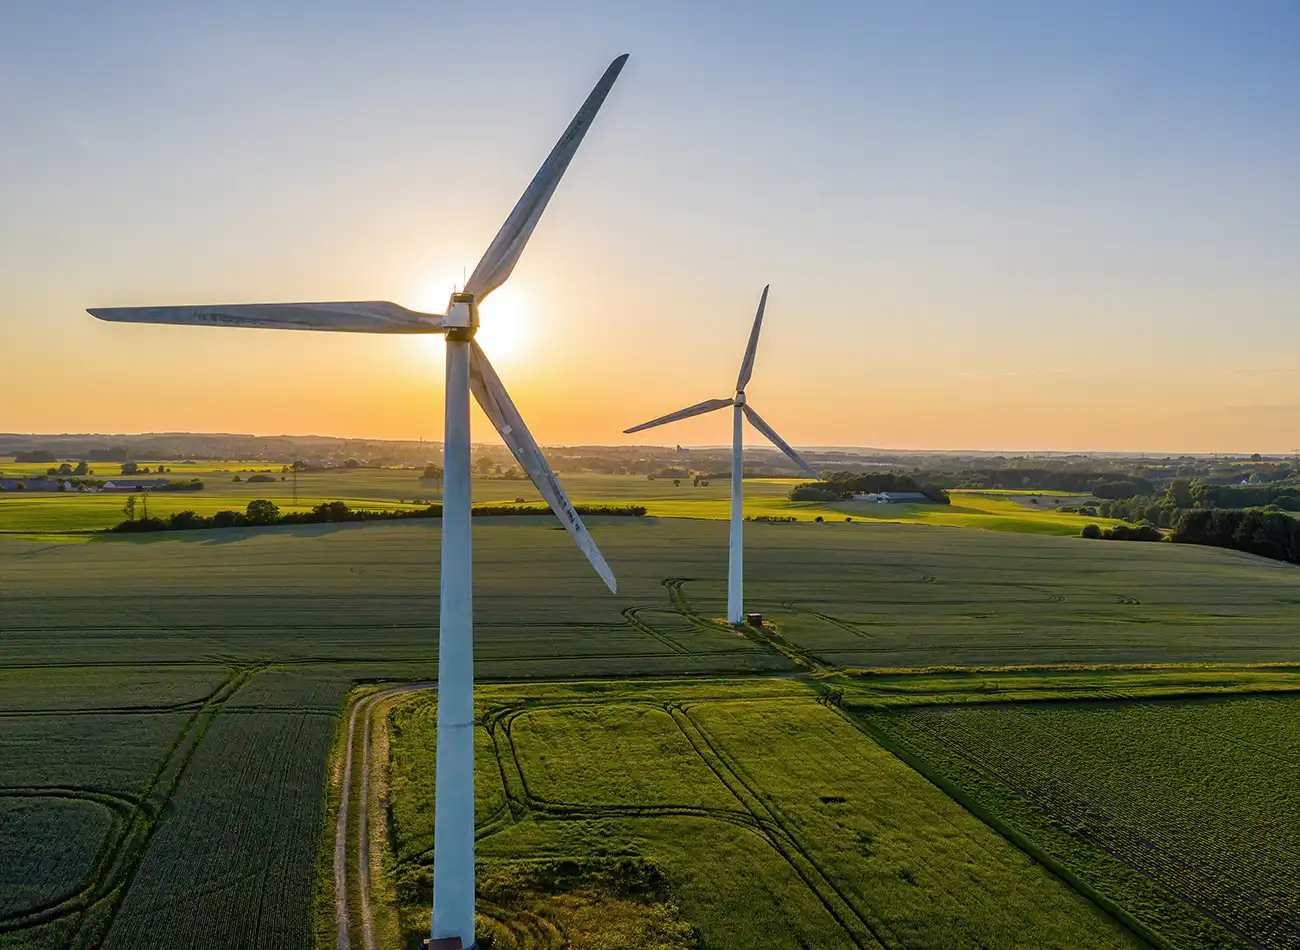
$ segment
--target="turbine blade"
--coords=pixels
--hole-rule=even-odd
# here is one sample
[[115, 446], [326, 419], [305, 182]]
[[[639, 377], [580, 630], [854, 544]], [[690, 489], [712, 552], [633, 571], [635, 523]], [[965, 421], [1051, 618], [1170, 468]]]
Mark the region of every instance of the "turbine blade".
[[470, 373], [470, 387], [477, 401], [500, 434], [516, 460], [525, 471], [611, 592], [617, 592], [617, 583], [614, 575], [561, 486], [489, 361], [476, 341], [471, 346]]
[[763, 290], [756, 315], [740, 370], [736, 387], [736, 392], [742, 392], [747, 384], [751, 377], [767, 298], [770, 285], [766, 285]]
[[611, 63], [547, 158], [497, 234], [467, 282], [465, 290], [480, 302], [509, 277], [529, 238], [577, 149], [628, 58], [624, 53]]
[[711, 399], [624, 430], [624, 434], [628, 434], [720, 409], [734, 404], [733, 399], [727, 398], [725, 399]]
[[442, 316], [415, 312], [393, 303], [381, 301], [335, 302], [108, 308], [95, 308], [87, 311], [101, 320], [125, 322], [326, 331], [385, 333], [443, 333]]
[[742, 408], [750, 423], [789, 458], [814, 478], [820, 478], [819, 474], [787, 443], [774, 430], [750, 405], [745, 404]]

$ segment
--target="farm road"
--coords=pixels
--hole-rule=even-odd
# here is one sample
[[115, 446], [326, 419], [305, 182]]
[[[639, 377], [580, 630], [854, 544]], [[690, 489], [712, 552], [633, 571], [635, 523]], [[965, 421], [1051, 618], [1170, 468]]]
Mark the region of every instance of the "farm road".
[[370, 741], [373, 706], [379, 700], [403, 693], [436, 688], [436, 683], [426, 682], [393, 687], [364, 696], [353, 705], [349, 721], [341, 785], [340, 803], [336, 824], [334, 864], [335, 898], [335, 916], [337, 931], [337, 950], [352, 950], [348, 910], [347, 849], [352, 781], [354, 737], [358, 716], [362, 713], [361, 785], [357, 802], [358, 825], [357, 865], [358, 871], [357, 889], [362, 921], [362, 939], [365, 950], [377, 950], [370, 901], [370, 855], [368, 831], [368, 818], [370, 778]]

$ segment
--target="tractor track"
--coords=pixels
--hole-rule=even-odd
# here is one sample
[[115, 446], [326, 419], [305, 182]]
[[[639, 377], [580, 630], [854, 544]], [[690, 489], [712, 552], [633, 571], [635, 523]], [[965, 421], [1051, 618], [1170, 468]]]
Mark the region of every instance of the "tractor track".
[[[736, 797], [741, 809], [668, 804], [585, 804], [548, 800], [531, 791], [511, 733], [516, 718], [543, 707], [602, 705], [600, 700], [510, 704], [486, 711], [480, 723], [491, 741], [505, 802], [478, 825], [474, 839], [483, 840], [526, 817], [542, 821], [585, 821], [595, 818], [641, 819], [686, 818], [717, 820], [759, 835], [785, 862], [860, 950], [888, 946], [861, 913], [848, 901], [833, 877], [816, 864], [783, 820], [734, 769], [679, 703], [663, 707], [704, 763]], [[335, 828], [333, 881], [337, 950], [354, 950], [351, 902], [359, 909], [361, 948], [377, 950], [371, 892], [370, 792], [372, 763], [373, 711], [380, 702], [410, 691], [436, 690], [436, 682], [421, 682], [385, 688], [355, 699], [348, 717]], [[668, 578], [663, 581], [673, 611], [698, 630], [736, 632], [728, 624], [700, 615], [692, 606], [683, 588], [690, 578]], [[826, 669], [822, 663], [785, 641], [775, 629], [742, 632], [743, 636], [790, 660], [796, 668]], [[635, 605], [621, 611], [628, 626], [671, 649], [675, 655], [701, 656], [639, 616], [642, 611], [662, 608]], [[349, 882], [349, 838], [354, 826], [358, 840], [351, 856], [356, 862], [356, 882]], [[356, 733], [359, 721], [362, 734], [358, 744]], [[415, 858], [428, 859], [427, 851]]]
[[[45, 904], [0, 919], [0, 933], [14, 932], [68, 918], [75, 918], [75, 923], [58, 945], [59, 950], [100, 947], [109, 932], [138, 867], [158, 827], [170, 799], [210, 727], [227, 703], [260, 668], [254, 665], [235, 669], [210, 695], [185, 709], [164, 708], [163, 712], [190, 711], [190, 717], [161, 760], [147, 786], [138, 794], [127, 795], [100, 789], [60, 787], [0, 789], [0, 796], [49, 797], [93, 801], [109, 809], [113, 814], [111, 830], [96, 851], [88, 874], [76, 891]], [[106, 906], [106, 916], [99, 922], [87, 922], [92, 911]]]

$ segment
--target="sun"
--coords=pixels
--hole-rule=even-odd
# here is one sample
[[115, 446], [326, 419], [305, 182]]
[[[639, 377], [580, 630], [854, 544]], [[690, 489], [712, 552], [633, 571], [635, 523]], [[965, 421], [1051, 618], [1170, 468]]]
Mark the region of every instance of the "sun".
[[[508, 364], [521, 360], [539, 340], [537, 329], [538, 314], [526, 287], [515, 283], [509, 283], [494, 290], [480, 307], [480, 327], [475, 337], [494, 365]], [[442, 313], [446, 308], [452, 285], [447, 283], [420, 295], [417, 308], [427, 312]], [[440, 352], [443, 347], [442, 335], [424, 337], [431, 353], [435, 347]]]
[[477, 334], [477, 339], [488, 357], [495, 362], [512, 362], [522, 358], [537, 341], [536, 324], [536, 310], [532, 305], [525, 289], [508, 284], [495, 290], [480, 307], [480, 327]]

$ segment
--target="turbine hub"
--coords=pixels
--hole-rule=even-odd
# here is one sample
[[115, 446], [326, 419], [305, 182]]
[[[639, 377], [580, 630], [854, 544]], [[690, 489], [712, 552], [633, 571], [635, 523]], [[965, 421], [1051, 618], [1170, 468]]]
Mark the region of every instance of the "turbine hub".
[[466, 342], [472, 340], [479, 325], [479, 317], [476, 299], [472, 294], [458, 292], [452, 294], [443, 323], [448, 341], [457, 341]]
[[735, 395], [734, 400], [734, 405], [739, 406], [744, 406], [746, 403], [746, 397], [743, 390], [738, 390]]

